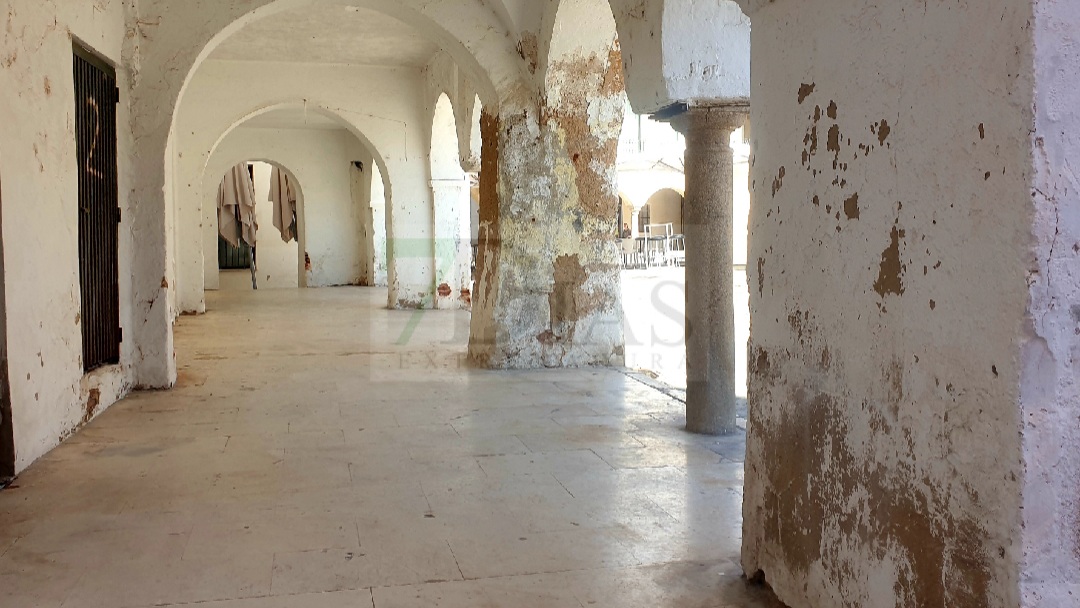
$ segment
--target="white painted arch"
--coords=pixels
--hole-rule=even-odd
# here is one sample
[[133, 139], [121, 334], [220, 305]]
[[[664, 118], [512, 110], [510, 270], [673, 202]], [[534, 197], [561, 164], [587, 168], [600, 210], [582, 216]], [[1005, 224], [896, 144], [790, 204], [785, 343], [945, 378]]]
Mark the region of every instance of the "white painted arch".
[[[471, 74], [482, 100], [493, 109], [509, 102], [527, 106], [534, 102], [523, 82], [526, 69], [514, 49], [515, 36], [505, 30], [505, 17], [480, 0], [403, 0], [393, 3], [371, 0], [228, 0], [194, 5], [186, 0], [148, 0], [140, 3], [139, 18], [127, 40], [126, 48], [141, 58], [132, 79], [131, 106], [133, 138], [138, 147], [138, 166], [133, 168], [133, 199], [140, 201], [132, 218], [132, 230], [146, 249], [133, 273], [134, 316], [140, 319], [135, 338], [142, 346], [134, 363], [137, 373], [136, 384], [147, 387], [170, 387], [176, 379], [176, 366], [172, 350], [172, 321], [183, 307], [179, 296], [172, 287], [183, 270], [176, 260], [179, 213], [173, 195], [186, 177], [175, 173], [173, 153], [179, 150], [178, 112], [198, 69], [221, 42], [248, 23], [282, 11], [317, 4], [331, 4], [374, 9], [416, 27], [454, 56], [456, 62]], [[403, 293], [400, 301], [409, 301], [415, 294]], [[391, 292], [396, 288], [391, 277]], [[154, 304], [168, 301], [168, 306]]]
[[[216, 216], [215, 209], [206, 207], [212, 204], [215, 195], [211, 186], [217, 174], [219, 180], [233, 167], [242, 163], [266, 163], [284, 172], [297, 196], [298, 233], [295, 247], [296, 251], [291, 251], [291, 261], [290, 280], [295, 278], [295, 285], [290, 282], [289, 286], [302, 287], [304, 278], [303, 244], [305, 239], [303, 223], [305, 199], [304, 188], [305, 182], [286, 163], [281, 161], [279, 155], [262, 148], [257, 152], [231, 151], [227, 154], [212, 156], [205, 175], [205, 193], [204, 212], [205, 216]], [[272, 264], [269, 257], [280, 257], [281, 250], [274, 226], [260, 220], [258, 235], [258, 249], [259, 285], [261, 289], [267, 287], [263, 279], [268, 266], [273, 266], [275, 271], [280, 264]], [[204, 285], [206, 289], [219, 289], [218, 268], [213, 258], [204, 260], [206, 281]], [[204, 234], [217, 233], [217, 224], [212, 219], [204, 229]], [[211, 251], [216, 251], [216, 241], [204, 241], [204, 250], [208, 256]], [[260, 199], [261, 192], [256, 183], [256, 200]], [[257, 208], [257, 215], [263, 215], [263, 209]], [[264, 238], [270, 242], [269, 248], [264, 242]], [[274, 283], [280, 280], [275, 276]]]
[[[392, 243], [404, 248], [404, 254], [392, 255], [388, 269], [392, 300], [406, 299], [417, 302], [432, 292], [431, 255], [420, 255], [418, 243], [431, 238], [431, 209], [424, 122], [428, 120], [413, 93], [421, 81], [419, 71], [372, 67], [302, 65], [283, 63], [216, 61], [207, 62], [195, 77], [178, 113], [177, 137], [172, 152], [176, 170], [177, 282], [180, 309], [198, 312], [204, 307], [202, 262], [194, 252], [202, 251], [199, 225], [204, 166], [224, 137], [240, 125], [271, 111], [292, 108], [297, 112], [329, 117], [361, 141], [380, 170], [391, 205], [387, 207], [388, 234]], [[236, 95], [230, 84], [244, 77], [244, 96]], [[402, 201], [404, 211], [395, 214], [397, 201]], [[318, 91], [319, 98], [310, 97], [313, 91]]]

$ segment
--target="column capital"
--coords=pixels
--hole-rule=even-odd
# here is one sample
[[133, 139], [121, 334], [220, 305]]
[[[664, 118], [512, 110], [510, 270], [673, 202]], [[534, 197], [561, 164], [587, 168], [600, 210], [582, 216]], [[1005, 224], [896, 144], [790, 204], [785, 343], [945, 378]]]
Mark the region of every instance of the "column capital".
[[686, 104], [679, 113], [669, 118], [670, 125], [686, 137], [689, 130], [709, 129], [732, 133], [746, 123], [750, 110], [749, 102], [715, 102], [693, 101]]

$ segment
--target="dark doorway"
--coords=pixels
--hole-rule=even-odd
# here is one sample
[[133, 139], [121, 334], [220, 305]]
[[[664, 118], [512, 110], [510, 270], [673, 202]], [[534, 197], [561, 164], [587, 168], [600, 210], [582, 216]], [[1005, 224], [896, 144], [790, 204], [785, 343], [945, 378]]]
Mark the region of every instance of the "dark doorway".
[[118, 226], [121, 216], [118, 201], [117, 166], [116, 110], [119, 94], [113, 68], [76, 44], [74, 51], [75, 110], [79, 191], [79, 261], [82, 305], [81, 320], [84, 370], [89, 371], [107, 365], [119, 363], [122, 334], [119, 321]]
[[[13, 425], [8, 372], [8, 357], [6, 335], [6, 297], [4, 281], [4, 261], [2, 240], [0, 240], [0, 488], [4, 488], [15, 475], [15, 454]], [[2, 234], [2, 194], [0, 194], [0, 234]]]

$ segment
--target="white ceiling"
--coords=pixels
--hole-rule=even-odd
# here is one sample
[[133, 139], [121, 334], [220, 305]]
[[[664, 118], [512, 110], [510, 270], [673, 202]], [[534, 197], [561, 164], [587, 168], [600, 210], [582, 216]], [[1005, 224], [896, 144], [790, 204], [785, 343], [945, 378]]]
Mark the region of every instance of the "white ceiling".
[[248, 128], [333, 130], [345, 129], [347, 127], [337, 120], [316, 112], [306, 110], [301, 106], [285, 106], [259, 115], [243, 123], [241, 127]]
[[411, 26], [376, 11], [338, 5], [316, 5], [276, 14], [248, 25], [226, 40], [211, 54], [211, 59], [240, 60], [253, 60], [423, 67], [437, 51], [439, 47], [422, 37]]

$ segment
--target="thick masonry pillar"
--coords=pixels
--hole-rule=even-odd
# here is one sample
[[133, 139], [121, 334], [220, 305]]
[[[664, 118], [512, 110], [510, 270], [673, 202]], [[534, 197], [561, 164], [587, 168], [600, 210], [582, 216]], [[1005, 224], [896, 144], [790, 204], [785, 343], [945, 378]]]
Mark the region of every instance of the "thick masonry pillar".
[[686, 244], [685, 294], [686, 300], [687, 431], [711, 435], [731, 433], [736, 429], [733, 285], [733, 152], [730, 146], [732, 132], [743, 125], [748, 106], [720, 106], [692, 107], [675, 119], [674, 126], [686, 137], [684, 229]]

